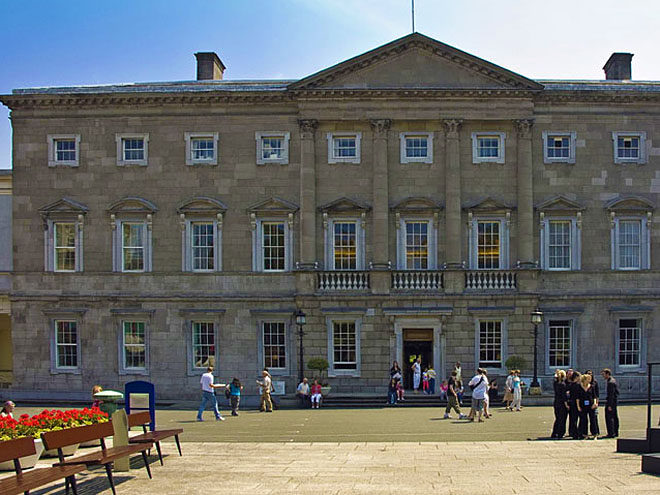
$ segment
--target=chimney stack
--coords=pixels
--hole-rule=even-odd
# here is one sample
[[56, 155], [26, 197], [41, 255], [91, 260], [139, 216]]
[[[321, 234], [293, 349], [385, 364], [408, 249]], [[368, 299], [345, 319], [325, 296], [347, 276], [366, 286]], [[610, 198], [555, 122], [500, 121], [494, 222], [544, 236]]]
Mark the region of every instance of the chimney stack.
[[633, 55], [632, 53], [613, 53], [608, 60], [603, 68], [607, 80], [631, 80], [631, 62]]
[[194, 54], [197, 60], [197, 80], [222, 80], [224, 71], [226, 68], [215, 52], [199, 52]]

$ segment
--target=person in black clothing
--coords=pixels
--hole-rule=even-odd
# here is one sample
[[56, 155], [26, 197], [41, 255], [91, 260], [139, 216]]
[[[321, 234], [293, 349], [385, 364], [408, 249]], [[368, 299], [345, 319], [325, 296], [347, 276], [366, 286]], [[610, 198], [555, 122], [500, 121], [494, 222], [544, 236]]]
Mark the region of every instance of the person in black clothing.
[[577, 402], [579, 394], [580, 386], [579, 382], [580, 376], [579, 372], [573, 371], [567, 386], [567, 392], [566, 390], [569, 408], [568, 412], [569, 420], [569, 435], [574, 439], [579, 439], [580, 436], [578, 428], [578, 424], [579, 412], [577, 406]]
[[566, 423], [569, 407], [567, 399], [567, 386], [565, 382], [566, 374], [563, 370], [557, 370], [555, 374], [555, 379], [553, 383], [554, 389], [554, 407], [555, 421], [553, 427], [551, 438], [562, 439], [566, 432]]
[[608, 438], [613, 438], [618, 437], [619, 427], [619, 421], [617, 409], [619, 390], [616, 380], [612, 377], [611, 370], [606, 368], [601, 371], [601, 374], [607, 383], [607, 392], [605, 414], [605, 418]]
[[595, 405], [593, 417], [593, 421], [590, 420], [589, 426], [591, 435], [595, 437], [600, 436], [600, 431], [598, 421], [598, 408], [600, 404], [599, 401], [599, 385], [596, 379], [593, 375], [592, 370], [588, 370], [584, 373], [590, 377], [590, 383], [592, 387], [595, 398]]
[[591, 377], [585, 373], [580, 379], [580, 384], [578, 394], [577, 406], [579, 414], [579, 425], [578, 430], [580, 439], [587, 438], [589, 433], [588, 424], [589, 422], [593, 423], [595, 420], [595, 409], [597, 406], [594, 390], [591, 384]]

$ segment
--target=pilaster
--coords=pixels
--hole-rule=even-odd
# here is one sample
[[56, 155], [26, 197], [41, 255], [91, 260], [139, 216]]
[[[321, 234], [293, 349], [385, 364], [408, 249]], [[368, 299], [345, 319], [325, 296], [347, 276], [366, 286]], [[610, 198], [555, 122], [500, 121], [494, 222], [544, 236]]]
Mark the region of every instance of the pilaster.
[[518, 244], [517, 249], [519, 268], [531, 268], [535, 267], [533, 249], [534, 238], [533, 233], [533, 173], [532, 150], [531, 131], [534, 121], [531, 119], [515, 120], [517, 132], [517, 207], [518, 219], [517, 232]]
[[446, 266], [452, 268], [459, 268], [463, 266], [462, 260], [461, 213], [461, 181], [460, 158], [460, 129], [463, 121], [459, 119], [448, 119], [443, 121], [445, 129], [446, 144], [445, 171], [446, 233], [445, 237], [446, 247]]
[[389, 209], [388, 204], [389, 190], [388, 167], [388, 154], [387, 150], [389, 130], [391, 126], [391, 119], [375, 119], [370, 121], [373, 133], [373, 211], [373, 260], [372, 265], [375, 270], [381, 269], [385, 270], [390, 268], [389, 247]]
[[300, 175], [300, 261], [298, 265], [299, 269], [315, 269], [317, 265], [316, 254], [316, 191], [315, 132], [318, 126], [318, 121], [313, 119], [298, 120], [300, 129], [301, 145]]

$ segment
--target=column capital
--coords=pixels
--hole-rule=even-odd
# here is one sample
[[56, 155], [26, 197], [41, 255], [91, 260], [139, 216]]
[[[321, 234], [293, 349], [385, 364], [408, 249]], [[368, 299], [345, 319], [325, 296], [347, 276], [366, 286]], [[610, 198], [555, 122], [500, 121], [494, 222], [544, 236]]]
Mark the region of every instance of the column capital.
[[531, 130], [534, 124], [534, 119], [520, 119], [514, 121], [514, 123], [518, 133], [518, 136], [524, 138], [531, 138]]
[[373, 131], [377, 137], [384, 138], [387, 136], [387, 133], [391, 127], [392, 121], [391, 119], [371, 119], [370, 124]]
[[462, 119], [446, 119], [442, 121], [447, 135], [447, 137], [456, 138], [458, 137], [458, 134], [462, 125], [463, 121]]
[[304, 139], [312, 139], [318, 126], [318, 120], [314, 119], [298, 119], [299, 128], [300, 128], [301, 137]]

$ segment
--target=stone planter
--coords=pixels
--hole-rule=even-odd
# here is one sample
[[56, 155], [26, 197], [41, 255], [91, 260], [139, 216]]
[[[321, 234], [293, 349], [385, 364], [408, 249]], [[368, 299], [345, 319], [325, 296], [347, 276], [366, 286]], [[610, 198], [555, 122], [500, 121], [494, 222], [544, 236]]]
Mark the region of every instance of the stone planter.
[[[64, 456], [70, 456], [76, 453], [80, 444], [74, 444], [64, 447], [62, 450]], [[47, 450], [43, 453], [43, 457], [58, 457], [58, 452], [56, 448], [51, 450]]]
[[321, 393], [322, 397], [324, 397], [328, 396], [331, 391], [332, 387], [330, 386], [323, 386], [325, 387], [321, 387]]
[[[20, 458], [21, 469], [26, 469], [33, 468], [43, 453], [44, 449], [43, 443], [41, 439], [34, 439], [36, 453], [37, 454]], [[8, 461], [0, 463], [0, 471], [14, 471], [14, 465], [13, 461]]]

